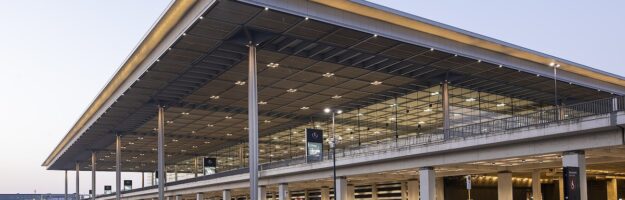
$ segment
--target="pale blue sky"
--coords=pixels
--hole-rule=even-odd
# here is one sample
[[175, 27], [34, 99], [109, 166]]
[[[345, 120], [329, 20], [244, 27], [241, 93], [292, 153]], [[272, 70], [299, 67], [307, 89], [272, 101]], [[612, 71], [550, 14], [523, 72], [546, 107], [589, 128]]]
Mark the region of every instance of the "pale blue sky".
[[[39, 165], [74, 123], [169, 3], [165, 0], [53, 1], [4, 1], [0, 6], [0, 89], [2, 95], [0, 101], [0, 122], [3, 138], [0, 143], [0, 193], [32, 193], [35, 189], [41, 193], [63, 193], [63, 172], [47, 171]], [[474, 32], [617, 74], [625, 77], [625, 38], [625, 13], [621, 11], [625, 6], [625, 1], [607, 1], [533, 0], [513, 2], [493, 0], [470, 1], [372, 0], [377, 3]], [[97, 191], [102, 192], [102, 185], [112, 185], [114, 175], [110, 173], [99, 173]], [[81, 175], [81, 193], [86, 193], [90, 187], [90, 174], [84, 171]], [[141, 184], [137, 175], [123, 174], [124, 178], [134, 179], [135, 185]], [[70, 193], [74, 192], [74, 174], [70, 173]]]

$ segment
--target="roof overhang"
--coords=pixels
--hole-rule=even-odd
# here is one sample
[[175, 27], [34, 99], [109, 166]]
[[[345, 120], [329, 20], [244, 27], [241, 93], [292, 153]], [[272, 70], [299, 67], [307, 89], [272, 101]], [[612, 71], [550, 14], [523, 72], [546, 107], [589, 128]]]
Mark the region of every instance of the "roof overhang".
[[549, 65], [554, 62], [560, 64], [560, 69], [591, 78], [621, 86], [625, 86], [625, 78], [610, 73], [595, 69], [570, 61], [518, 46], [464, 30], [429, 20], [399, 11], [361, 0], [340, 1], [332, 0], [311, 0], [311, 1], [351, 13], [364, 16], [415, 30], [427, 33], [458, 42], [478, 47], [518, 58], [546, 65]]
[[[370, 18], [381, 21], [394, 27], [399, 26], [477, 48], [483, 51], [494, 52], [505, 55], [504, 60], [509, 57], [513, 57], [517, 60], [525, 60], [521, 65], [529, 63], [544, 68], [550, 63], [555, 61], [559, 63], [562, 69], [569, 72], [568, 80], [574, 80], [580, 76], [584, 76], [584, 83], [598, 82], [595, 88], [607, 88], [606, 91], [613, 90], [620, 94], [624, 93], [625, 81], [620, 77], [584, 66], [499, 41], [413, 16], [361, 1], [335, 1], [329, 0], [297, 1], [275, 0], [264, 1], [242, 0], [244, 2], [260, 6], [265, 5], [272, 5], [272, 9], [280, 10], [291, 14], [304, 16], [296, 12], [289, 12], [288, 6], [307, 4], [329, 8], [333, 12], [349, 13], [353, 15], [358, 15], [362, 18]], [[195, 21], [215, 0], [202, 0], [190, 1], [174, 1], [163, 14], [158, 21], [122, 65], [115, 75], [49, 156], [42, 165], [48, 167], [54, 163], [81, 135], [92, 124], [110, 107], [111, 103], [117, 100], [139, 76], [143, 74], [152, 63], [172, 44], [181, 37], [182, 33], [195, 22]], [[382, 33], [390, 35], [394, 30], [388, 30], [389, 33]], [[333, 23], [339, 27], [345, 24]], [[568, 78], [566, 72], [562, 79]], [[330, 20], [318, 19], [326, 22]], [[539, 72], [534, 73], [546, 73], [545, 71]], [[442, 50], [448, 50], [442, 46]]]

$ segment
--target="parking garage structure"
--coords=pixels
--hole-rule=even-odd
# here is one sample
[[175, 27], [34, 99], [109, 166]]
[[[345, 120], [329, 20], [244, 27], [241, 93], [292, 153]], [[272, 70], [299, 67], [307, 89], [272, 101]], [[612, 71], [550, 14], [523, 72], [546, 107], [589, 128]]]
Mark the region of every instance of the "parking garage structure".
[[[93, 199], [288, 199], [352, 200], [357, 199], [534, 199], [616, 199], [622, 196], [619, 183], [624, 177], [625, 152], [622, 126], [625, 122], [625, 81], [622, 77], [473, 33], [366, 2], [317, 0], [311, 1], [200, 0], [173, 2], [43, 164], [48, 170], [92, 171]], [[95, 187], [97, 171], [116, 171], [115, 192], [101, 191]], [[141, 188], [122, 190], [121, 173], [142, 173]], [[311, 129], [319, 132], [323, 139], [312, 150], [306, 135]], [[207, 172], [206, 159], [214, 163]]]

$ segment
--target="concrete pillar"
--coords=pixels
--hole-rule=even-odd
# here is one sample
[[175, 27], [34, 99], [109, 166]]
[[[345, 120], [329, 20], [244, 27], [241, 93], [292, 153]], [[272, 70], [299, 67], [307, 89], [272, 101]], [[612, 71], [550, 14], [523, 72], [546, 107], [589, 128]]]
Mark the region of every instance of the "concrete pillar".
[[290, 200], [290, 195], [288, 191], [288, 184], [286, 183], [282, 183], [278, 185], [279, 192], [279, 200]]
[[442, 99], [443, 119], [443, 123], [444, 139], [447, 139], [451, 137], [449, 131], [451, 125], [450, 116], [449, 95], [448, 85], [448, 81], [446, 80], [445, 80], [442, 85]]
[[612, 179], [607, 180], [607, 200], [618, 200], [617, 185], [617, 180], [616, 178], [612, 178]]
[[304, 190], [304, 200], [309, 200], [309, 191], [308, 190]]
[[336, 181], [335, 196], [335, 200], [347, 200], [348, 198], [347, 194], [348, 188], [347, 180], [346, 177], [337, 177]]
[[420, 185], [419, 180], [410, 180], [406, 182], [407, 194], [407, 199], [410, 200], [419, 200], [420, 198], [420, 194], [419, 189], [420, 191]]
[[505, 172], [499, 172], [497, 181], [498, 183], [498, 200], [513, 200], [513, 196], [512, 173], [508, 171], [503, 171]]
[[355, 198], [355, 186], [351, 184], [348, 184], [346, 188], [347, 189], [346, 194], [346, 198], [344, 199], [349, 200], [354, 200]]
[[142, 188], [145, 187], [145, 176], [144, 172], [141, 172], [141, 186]]
[[401, 189], [400, 187], [401, 193], [401, 200], [407, 200], [408, 198], [407, 193], [408, 195], [407, 190], [407, 185], [406, 187], [407, 183], [406, 182], [402, 182], [400, 183], [401, 185]]
[[227, 189], [228, 190], [223, 190], [222, 197], [223, 200], [231, 200], [231, 191]]
[[201, 193], [196, 193], [196, 200], [204, 200], [204, 194], [200, 192]]
[[584, 151], [572, 151], [570, 152], [564, 152], [562, 157], [563, 167], [578, 167], [579, 169], [579, 183], [580, 199], [583, 200], [588, 200], [587, 193], [587, 187], [586, 168], [585, 155]]
[[436, 200], [436, 191], [435, 176], [435, 172], [433, 167], [425, 167], [420, 169], [419, 174], [419, 180], [420, 184], [419, 185], [419, 189], [421, 200]]
[[436, 180], [436, 200], [444, 200], [444, 178], [442, 177], [437, 177]]
[[542, 200], [541, 181], [540, 182], [541, 174], [540, 170], [534, 170], [532, 173], [532, 196], [533, 200]]
[[372, 184], [371, 189], [372, 187], [372, 193], [371, 191], [372, 196], [371, 200], [378, 200], [378, 193], [377, 184], [373, 183], [375, 184]]
[[324, 185], [321, 189], [321, 200], [330, 200], [330, 194], [329, 196], [330, 192], [329, 187], [325, 186]]
[[182, 200], [182, 198], [183, 200], [182, 195], [176, 195], [175, 198], [175, 200]]
[[266, 196], [267, 196], [266, 186], [259, 186], [258, 189], [258, 200], [267, 200]]
[[559, 177], [558, 180], [559, 197], [559, 200], [564, 200], [564, 182], [562, 177]]

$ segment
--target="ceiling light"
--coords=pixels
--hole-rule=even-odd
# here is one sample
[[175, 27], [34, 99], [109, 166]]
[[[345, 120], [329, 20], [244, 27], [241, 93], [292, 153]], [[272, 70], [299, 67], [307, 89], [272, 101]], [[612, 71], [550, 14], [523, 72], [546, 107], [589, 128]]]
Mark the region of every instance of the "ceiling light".
[[168, 124], [173, 124], [175, 122], [173, 121], [169, 120], [165, 122]]
[[433, 110], [430, 108], [428, 108], [423, 111], [425, 112], [431, 112]]
[[321, 76], [328, 78], [333, 76], [336, 74], [329, 72], [325, 73]]
[[204, 141], [204, 144], [209, 144], [211, 142], [209, 141]]
[[184, 149], [182, 149], [181, 152], [186, 152], [186, 150]]
[[551, 67], [553, 67], [557, 64], [554, 62], [553, 62], [549, 63], [550, 68]]
[[335, 95], [330, 98], [335, 99], [339, 99], [343, 97], [339, 95]]
[[375, 34], [374, 33], [373, 37], [377, 37], [379, 35]]
[[342, 110], [337, 110], [337, 114], [341, 114], [342, 112]]
[[225, 116], [225, 119], [232, 119], [232, 117], [230, 116]]
[[309, 17], [305, 17], [305, 20], [309, 20]]
[[426, 122], [423, 121], [419, 121], [418, 124], [424, 124]]
[[286, 90], [287, 92], [292, 93], [297, 92], [297, 89], [295, 89], [291, 88], [291, 89]]
[[266, 65], [268, 66], [266, 67], [272, 68], [276, 68], [280, 65], [277, 63], [270, 63]]
[[374, 81], [369, 84], [374, 85], [379, 85], [383, 83], [380, 81]]
[[145, 138], [141, 137], [136, 138], [139, 140], [143, 140]]
[[204, 18], [205, 17], [201, 16], [199, 18], [200, 20]]
[[214, 125], [212, 124], [207, 124], [207, 127], [214, 127]]
[[395, 121], [397, 119], [393, 117], [388, 119], [390, 120], [388, 121]]
[[213, 96], [210, 96], [210, 99], [216, 100], [220, 98], [220, 96], [215, 95], [211, 95]]
[[472, 102], [477, 100], [474, 98], [469, 98], [464, 101], [468, 102]]
[[189, 115], [191, 113], [185, 112], [180, 113], [183, 115]]
[[502, 68], [503, 66], [504, 65], [499, 65], [499, 68]]
[[432, 96], [439, 95], [440, 94], [437, 90], [437, 92], [433, 92], [429, 94]]
[[434, 51], [434, 48], [430, 48], [430, 51]]
[[264, 120], [264, 123], [270, 123], [272, 121], [268, 120]]
[[270, 9], [267, 7], [264, 8], [265, 12], [266, 11]]
[[132, 142], [127, 143], [130, 145], [134, 145], [136, 143]]
[[331, 109], [329, 108], [325, 108], [324, 111], [326, 113], [330, 113]]
[[495, 107], [502, 107], [506, 105], [505, 103], [500, 103], [495, 105], [497, 106]]
[[176, 139], [172, 139], [172, 142], [178, 142], [178, 140]]
[[299, 109], [303, 110], [307, 110], [311, 108], [310, 107], [304, 106]]
[[152, 151], [157, 151], [159, 149], [155, 148], [152, 148]]
[[374, 134], [380, 134], [380, 132], [379, 131], [375, 131]]
[[232, 136], [232, 133], [228, 133], [225, 135], [229, 136]]
[[248, 130], [248, 127], [245, 127], [242, 129], [247, 130]]
[[236, 85], [240, 85], [241, 86], [246, 84], [246, 82], [244, 81], [236, 81], [235, 83]]
[[261, 105], [265, 105], [268, 103], [264, 101], [259, 101], [259, 103], [257, 104]]
[[190, 132], [193, 134], [197, 133], [196, 132], [195, 130]]
[[347, 128], [346, 131], [352, 131], [352, 129], [351, 128]]

